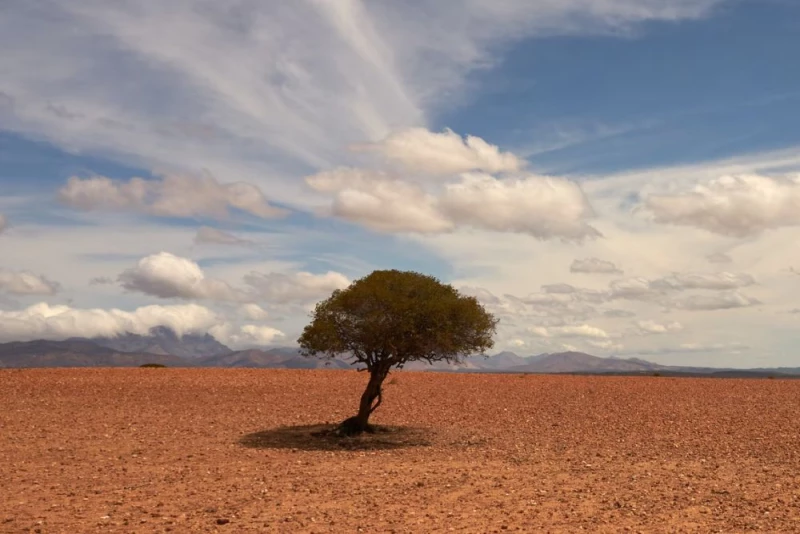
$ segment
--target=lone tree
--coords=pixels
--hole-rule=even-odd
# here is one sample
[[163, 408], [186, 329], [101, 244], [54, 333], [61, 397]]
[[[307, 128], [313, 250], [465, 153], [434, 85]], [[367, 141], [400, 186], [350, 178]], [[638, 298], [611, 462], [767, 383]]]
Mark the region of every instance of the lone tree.
[[469, 354], [483, 353], [492, 347], [497, 321], [474, 297], [462, 295], [455, 289], [431, 276], [395, 270], [381, 270], [355, 281], [346, 289], [334, 291], [331, 297], [317, 304], [310, 324], [306, 326], [298, 341], [303, 355], [309, 357], [325, 357], [348, 356], [355, 365], [361, 364], [369, 374], [369, 381], [361, 398], [358, 413], [342, 422], [337, 430], [340, 434], [353, 435], [372, 430], [368, 419], [382, 402], [382, 384], [392, 368], [401, 368], [408, 362], [415, 361], [460, 363]]

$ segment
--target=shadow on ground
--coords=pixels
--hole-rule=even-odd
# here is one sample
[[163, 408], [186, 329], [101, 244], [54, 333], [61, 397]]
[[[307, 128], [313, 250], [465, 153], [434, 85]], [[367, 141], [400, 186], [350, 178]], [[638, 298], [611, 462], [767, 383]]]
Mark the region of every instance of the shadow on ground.
[[313, 451], [352, 450], [385, 450], [429, 446], [431, 442], [428, 433], [423, 429], [410, 427], [376, 426], [374, 433], [366, 433], [353, 437], [344, 437], [336, 435], [333, 431], [337, 425], [322, 424], [314, 425], [279, 427], [245, 435], [239, 440], [239, 444], [250, 448], [267, 449], [293, 449]]

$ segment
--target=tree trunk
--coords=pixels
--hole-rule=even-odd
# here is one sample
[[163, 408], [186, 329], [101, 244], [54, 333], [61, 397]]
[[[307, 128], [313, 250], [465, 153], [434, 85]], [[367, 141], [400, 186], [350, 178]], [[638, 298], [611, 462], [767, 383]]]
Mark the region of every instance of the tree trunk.
[[346, 435], [356, 435], [366, 431], [370, 431], [369, 418], [371, 414], [381, 403], [382, 384], [388, 374], [389, 370], [376, 369], [370, 371], [370, 378], [364, 392], [361, 397], [358, 414], [343, 421], [340, 426], [340, 432]]

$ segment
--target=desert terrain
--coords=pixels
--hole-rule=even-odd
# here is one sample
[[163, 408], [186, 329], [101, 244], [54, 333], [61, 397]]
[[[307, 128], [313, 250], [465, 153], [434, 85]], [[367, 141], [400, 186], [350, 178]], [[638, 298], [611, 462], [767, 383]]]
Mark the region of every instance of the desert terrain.
[[352, 414], [367, 377], [354, 371], [311, 370], [149, 369], [4, 369], [0, 378], [0, 532], [82, 533], [87, 532], [580, 532], [800, 532], [800, 381], [647, 377], [600, 377], [399, 372], [388, 377], [383, 403], [372, 420], [390, 430], [361, 439], [339, 440], [311, 436], [313, 425], [337, 422]]

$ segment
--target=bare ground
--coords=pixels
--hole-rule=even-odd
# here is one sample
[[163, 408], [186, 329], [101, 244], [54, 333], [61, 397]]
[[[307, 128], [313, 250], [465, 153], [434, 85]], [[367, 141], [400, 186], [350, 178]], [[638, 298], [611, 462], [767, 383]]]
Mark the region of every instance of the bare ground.
[[124, 369], [0, 370], [0, 532], [495, 532], [514, 531], [537, 532], [800, 532], [800, 381], [399, 373], [391, 374], [375, 419], [385, 431], [352, 441], [312, 435], [352, 414], [367, 376], [349, 371]]

